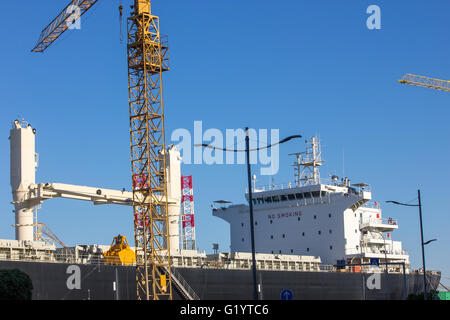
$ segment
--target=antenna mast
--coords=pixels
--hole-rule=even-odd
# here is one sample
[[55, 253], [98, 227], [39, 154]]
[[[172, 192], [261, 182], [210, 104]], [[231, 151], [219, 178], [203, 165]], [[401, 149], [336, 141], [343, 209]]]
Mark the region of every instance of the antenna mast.
[[305, 143], [307, 144], [306, 151], [299, 153], [289, 154], [297, 157], [297, 161], [293, 163], [295, 171], [296, 182], [298, 186], [312, 185], [320, 183], [320, 172], [319, 168], [324, 162], [321, 157], [321, 151], [320, 140], [316, 135], [309, 140], [306, 140]]

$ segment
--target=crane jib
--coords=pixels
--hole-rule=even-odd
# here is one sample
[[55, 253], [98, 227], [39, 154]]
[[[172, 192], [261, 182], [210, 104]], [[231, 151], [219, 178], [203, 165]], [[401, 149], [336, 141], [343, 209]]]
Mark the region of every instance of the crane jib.
[[[79, 18], [91, 8], [99, 1], [97, 0], [72, 0], [51, 23], [43, 29], [36, 45], [32, 50], [32, 52], [43, 52], [53, 43], [68, 29], [70, 29], [70, 25], [74, 23], [74, 18]], [[73, 9], [77, 8], [77, 10]]]

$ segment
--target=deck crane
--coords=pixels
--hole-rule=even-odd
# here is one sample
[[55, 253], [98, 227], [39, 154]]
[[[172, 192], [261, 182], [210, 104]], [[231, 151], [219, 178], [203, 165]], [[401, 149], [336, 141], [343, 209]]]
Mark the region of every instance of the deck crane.
[[[159, 18], [151, 13], [151, 0], [130, 0], [134, 1], [131, 13], [127, 20], [127, 43], [130, 129], [134, 224], [136, 255], [136, 266], [137, 296], [139, 300], [149, 300], [172, 299], [172, 263], [170, 255], [168, 227], [167, 202], [164, 113], [163, 106], [162, 73], [169, 70], [168, 46], [166, 38], [162, 37], [159, 30]], [[72, 0], [63, 11], [42, 31], [37, 44], [31, 52], [43, 52], [53, 43], [85, 13], [96, 4], [99, 0]]]
[[406, 74], [399, 80], [398, 80], [400, 83], [405, 84], [413, 85], [423, 87], [450, 92], [450, 81], [435, 79], [423, 76], [421, 76], [410, 74]]

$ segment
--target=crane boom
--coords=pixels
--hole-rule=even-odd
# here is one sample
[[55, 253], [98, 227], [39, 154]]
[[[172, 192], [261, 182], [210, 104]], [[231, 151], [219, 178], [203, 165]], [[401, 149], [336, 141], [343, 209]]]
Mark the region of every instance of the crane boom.
[[[68, 29], [72, 23], [74, 22], [70, 20], [75, 17], [79, 18], [80, 17], [89, 10], [92, 6], [96, 4], [98, 0], [72, 0], [52, 22], [45, 28], [43, 30], [36, 45], [32, 50], [32, 52], [39, 52], [41, 53], [54, 42]], [[79, 11], [74, 12], [74, 8], [78, 8]]]
[[430, 78], [428, 77], [410, 74], [406, 74], [399, 80], [398, 80], [400, 83], [405, 84], [413, 85], [421, 87], [426, 87], [428, 88], [450, 92], [450, 81], [443, 80]]

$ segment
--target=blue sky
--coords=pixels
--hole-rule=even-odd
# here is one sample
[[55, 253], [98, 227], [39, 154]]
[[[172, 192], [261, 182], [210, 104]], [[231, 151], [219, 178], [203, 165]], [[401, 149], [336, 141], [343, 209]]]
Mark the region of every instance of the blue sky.
[[[177, 127], [192, 130], [195, 119], [203, 121], [204, 128], [231, 129], [245, 127], [279, 129], [281, 137], [299, 133], [306, 137], [319, 134], [322, 140], [324, 157], [327, 163], [321, 174], [342, 173], [344, 155], [345, 174], [354, 182], [364, 181], [372, 185], [375, 200], [383, 204], [383, 215], [399, 219], [400, 229], [392, 234], [395, 240], [402, 240], [415, 269], [421, 266], [419, 222], [417, 210], [384, 204], [386, 200], [411, 201], [416, 197], [419, 187], [423, 194], [425, 239], [439, 238], [427, 248], [427, 268], [441, 270], [450, 277], [449, 232], [450, 223], [447, 184], [449, 177], [449, 93], [401, 85], [397, 81], [405, 72], [450, 80], [448, 31], [450, 3], [444, 0], [428, 1], [335, 1], [263, 0], [195, 1], [153, 1], [153, 12], [161, 18], [161, 32], [169, 35], [171, 71], [165, 74], [164, 91], [167, 138]], [[82, 29], [68, 32], [44, 54], [30, 53], [41, 31], [64, 6], [64, 0], [26, 3], [4, 2], [0, 14], [2, 49], [0, 53], [0, 151], [0, 209], [1, 215], [0, 238], [14, 238], [9, 173], [9, 124], [20, 115], [37, 128], [37, 151], [41, 156], [36, 179], [40, 182], [58, 182], [130, 190], [130, 164], [127, 78], [125, 41], [120, 43], [118, 1], [101, 1], [82, 18]], [[109, 244], [115, 235], [122, 233], [133, 239], [132, 216], [129, 207], [95, 207], [89, 203], [57, 199], [43, 204], [38, 216], [67, 244], [96, 243]], [[224, 199], [239, 203], [244, 201], [246, 167], [237, 165], [185, 165], [182, 172], [194, 175], [197, 239], [200, 250], [212, 251], [212, 243], [219, 242], [221, 251], [229, 248], [228, 224], [211, 216], [210, 204], [213, 200]], [[280, 173], [273, 178], [277, 184], [294, 180], [289, 153], [303, 151], [304, 143], [297, 141], [283, 145], [280, 150]], [[366, 8], [373, 3], [381, 7], [381, 30], [368, 30]], [[260, 182], [266, 185], [270, 178], [262, 177]], [[123, 1], [127, 16], [128, 3]]]

